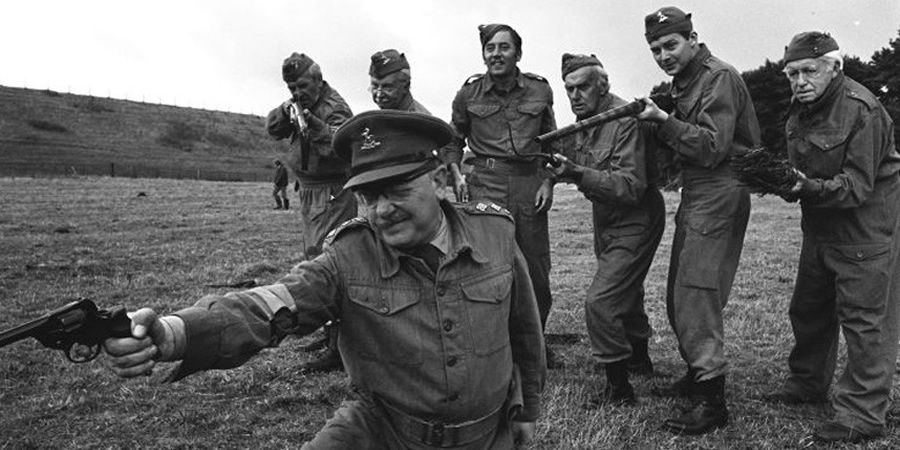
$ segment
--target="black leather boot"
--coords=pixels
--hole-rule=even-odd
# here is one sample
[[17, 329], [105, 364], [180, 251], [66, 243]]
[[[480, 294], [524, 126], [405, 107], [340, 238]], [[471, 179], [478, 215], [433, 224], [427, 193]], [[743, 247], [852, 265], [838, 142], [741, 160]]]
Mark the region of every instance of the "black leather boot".
[[605, 405], [621, 406], [632, 405], [636, 403], [636, 399], [633, 388], [628, 379], [628, 359], [604, 365], [606, 376], [606, 384], [599, 396], [590, 402], [590, 406], [597, 407]]
[[727, 425], [729, 417], [725, 400], [725, 376], [720, 376], [710, 380], [697, 382], [694, 386], [694, 391], [690, 409], [676, 417], [668, 419], [663, 423], [663, 428], [670, 432], [688, 435], [698, 435], [705, 434]]
[[664, 397], [675, 397], [690, 398], [693, 392], [695, 384], [694, 380], [696, 372], [688, 367], [687, 373], [669, 386], [655, 387], [651, 389], [651, 393], [655, 396]]
[[283, 201], [284, 205], [284, 209], [286, 210], [290, 209], [289, 208], [290, 203], [288, 198], [284, 198]]
[[649, 375], [653, 374], [654, 370], [652, 362], [649, 356], [649, 344], [648, 339], [639, 339], [637, 340], [630, 341], [632, 349], [632, 354], [628, 361], [628, 369], [629, 373], [637, 375]]

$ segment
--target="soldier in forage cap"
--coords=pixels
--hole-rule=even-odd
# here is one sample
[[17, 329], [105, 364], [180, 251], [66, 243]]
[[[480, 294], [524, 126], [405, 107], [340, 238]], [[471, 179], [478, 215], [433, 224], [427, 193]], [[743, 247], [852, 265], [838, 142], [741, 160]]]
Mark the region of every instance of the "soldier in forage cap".
[[198, 304], [160, 318], [148, 308], [131, 315], [135, 337], [107, 340], [104, 347], [111, 356], [112, 369], [125, 378], [150, 373], [157, 361], [182, 361], [172, 377], [177, 380], [197, 371], [238, 367], [263, 348], [277, 346], [288, 334], [307, 334], [328, 321], [340, 318], [340, 348], [359, 399], [347, 401], [303, 449], [461, 448], [506, 450], [533, 440], [546, 370], [542, 329], [526, 263], [515, 241], [513, 220], [505, 209], [491, 202], [452, 204], [446, 199], [448, 171], [434, 153], [451, 139], [451, 128], [439, 119], [418, 113], [385, 110], [365, 112], [349, 120], [335, 135], [335, 150], [352, 161], [351, 176], [345, 185], [365, 209], [365, 214], [334, 230], [322, 255], [296, 266], [290, 274], [271, 285], [202, 299]]
[[827, 402], [839, 346], [839, 330], [843, 331], [847, 349], [847, 363], [832, 391], [833, 417], [816, 431], [814, 437], [825, 442], [856, 442], [884, 435], [900, 335], [900, 283], [896, 282], [900, 249], [900, 157], [895, 147], [893, 122], [876, 96], [842, 72], [842, 59], [836, 39], [825, 33], [814, 31], [796, 34], [784, 50], [785, 74], [791, 86], [793, 96], [786, 124], [788, 157], [800, 179], [787, 199], [801, 202], [803, 239], [795, 287], [789, 311], [795, 343], [788, 360], [790, 375], [774, 399], [790, 404]]
[[[543, 169], [546, 159], [521, 155], [544, 153], [549, 156], [551, 148], [535, 143], [536, 136], [556, 129], [551, 88], [543, 77], [519, 70], [518, 65], [522, 55], [522, 40], [516, 30], [505, 24], [480, 25], [479, 32], [483, 60], [487, 72], [470, 77], [458, 91], [452, 103], [451, 125], [457, 136], [446, 152], [447, 161], [459, 163], [465, 145], [475, 156], [466, 161], [472, 164], [473, 171], [468, 180], [455, 173], [455, 189], [459, 198], [485, 199], [504, 206], [510, 210], [516, 220], [517, 240], [526, 258], [541, 313], [542, 324], [546, 324], [552, 303], [549, 280], [550, 258], [548, 215], [553, 195], [553, 177]], [[556, 359], [548, 358], [552, 365]]]
[[[300, 260], [310, 259], [321, 253], [324, 240], [328, 232], [357, 215], [357, 204], [351, 193], [343, 191], [350, 165], [349, 161], [336, 154], [332, 147], [332, 139], [336, 130], [352, 116], [351, 108], [340, 95], [324, 80], [320, 66], [307, 55], [294, 52], [284, 60], [282, 66], [282, 78], [291, 94], [290, 98], [268, 114], [266, 127], [269, 134], [277, 139], [291, 139], [290, 151], [281, 157], [298, 178], [298, 201], [302, 227]], [[325, 345], [324, 353], [301, 366], [308, 371], [328, 371], [341, 369], [341, 361], [336, 349], [335, 328], [328, 326], [325, 331], [326, 336], [321, 343]], [[290, 111], [293, 103], [306, 121], [308, 130], [306, 134], [300, 133]]]
[[656, 393], [689, 397], [692, 401], [690, 409], [663, 422], [664, 428], [676, 433], [703, 434], [726, 425], [729, 419], [725, 396], [725, 378], [729, 368], [725, 354], [723, 310], [727, 303], [739, 262], [750, 211], [749, 188], [740, 184], [732, 173], [728, 159], [760, 145], [760, 131], [748, 89], [737, 70], [712, 54], [705, 44], [699, 42], [690, 14], [675, 7], [664, 7], [645, 16], [645, 36], [654, 60], [665, 73], [672, 76], [671, 93], [675, 108], [669, 115], [648, 98], [644, 98], [645, 108], [637, 118], [657, 123], [656, 134], [660, 157], [674, 162], [681, 172], [682, 187], [669, 267], [666, 299], [669, 321], [678, 339], [679, 351], [687, 366], [687, 374], [670, 387]]
[[[597, 264], [596, 273], [585, 295], [585, 313], [588, 333], [596, 366], [606, 373], [606, 386], [592, 403], [621, 405], [635, 403], [635, 393], [629, 381], [629, 372], [646, 375], [654, 371], [648, 352], [648, 345], [652, 330], [644, 306], [644, 281], [665, 228], [665, 209], [662, 196], [656, 186], [658, 176], [653, 149], [654, 139], [649, 133], [649, 124], [639, 122], [633, 117], [626, 117], [582, 130], [556, 156], [561, 163], [558, 168], [549, 167], [561, 181], [572, 183], [592, 202], [594, 247]], [[573, 113], [580, 120], [628, 103], [610, 91], [609, 75], [595, 55], [566, 54], [562, 55], [562, 76]]]

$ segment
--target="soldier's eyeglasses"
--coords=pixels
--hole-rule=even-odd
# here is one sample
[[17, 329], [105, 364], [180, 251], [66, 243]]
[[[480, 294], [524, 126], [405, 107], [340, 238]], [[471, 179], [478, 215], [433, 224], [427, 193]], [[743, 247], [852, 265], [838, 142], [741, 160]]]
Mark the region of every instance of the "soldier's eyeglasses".
[[370, 93], [374, 94], [379, 92], [385, 95], [391, 95], [397, 91], [398, 87], [394, 86], [370, 85], [368, 89]]
[[784, 69], [783, 73], [790, 81], [795, 82], [799, 80], [800, 76], [807, 80], [814, 80], [819, 78], [825, 71], [822, 66], [808, 66], [797, 69]]

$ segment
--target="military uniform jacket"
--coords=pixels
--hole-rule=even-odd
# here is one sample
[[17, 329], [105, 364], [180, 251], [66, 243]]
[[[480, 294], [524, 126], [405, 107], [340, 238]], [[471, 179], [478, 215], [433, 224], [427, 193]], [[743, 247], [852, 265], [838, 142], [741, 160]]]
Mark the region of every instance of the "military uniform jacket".
[[276, 284], [238, 293], [202, 299], [197, 305], [177, 313], [186, 323], [187, 349], [178, 377], [198, 370], [235, 367], [263, 348], [276, 345], [287, 333], [308, 334], [334, 318], [341, 318], [339, 346], [350, 378], [363, 395], [372, 396], [414, 416], [458, 423], [485, 416], [500, 407], [506, 399], [514, 363], [521, 369], [524, 406], [516, 420], [533, 421], [538, 417], [545, 374], [544, 344], [536, 303], [523, 256], [514, 242], [514, 222], [500, 207], [484, 203], [455, 206], [442, 202], [451, 238], [450, 249], [434, 276], [421, 259], [413, 258], [385, 245], [365, 219], [356, 218], [341, 227], [320, 257], [300, 264]]
[[546, 80], [540, 76], [519, 71], [516, 76], [515, 84], [509, 92], [500, 91], [489, 74], [473, 76], [461, 87], [453, 101], [451, 123], [456, 135], [453, 145], [447, 148], [444, 158], [447, 162], [461, 163], [463, 149], [467, 143], [471, 151], [478, 156], [488, 158], [517, 158], [516, 154], [537, 153], [543, 150], [534, 140], [536, 136], [556, 129], [551, 88]]
[[[657, 175], [653, 151], [647, 147], [653, 143], [641, 133], [641, 125], [634, 117], [626, 117], [581, 131], [571, 140], [572, 146], [564, 148], [563, 153], [577, 164], [586, 167], [578, 188], [593, 203], [595, 223], [625, 225], [634, 222], [642, 224], [647, 218], [640, 205], [647, 189], [654, 189]], [[622, 106], [629, 103], [610, 92], [601, 99], [597, 112]]]
[[662, 142], [674, 152], [675, 162], [681, 166], [683, 183], [687, 187], [696, 180], [701, 183], [712, 178], [733, 180], [728, 160], [731, 156], [744, 153], [760, 144], [760, 130], [749, 92], [739, 73], [731, 66], [712, 55], [704, 44], [700, 44], [700, 49], [686, 68], [673, 79], [671, 94], [675, 105], [674, 111], [660, 127], [657, 135]]
[[[327, 180], [345, 180], [350, 166], [349, 162], [339, 157], [334, 151], [331, 144], [334, 132], [352, 116], [351, 108], [338, 93], [324, 81], [318, 101], [309, 109], [312, 115], [320, 119], [328, 125], [325, 129], [315, 130], [310, 126], [310, 152], [307, 169], [302, 171], [299, 151], [300, 147], [300, 142], [294, 142], [294, 150], [286, 163], [302, 182], [306, 181]], [[294, 138], [297, 129], [292, 125], [289, 114], [280, 106], [271, 111], [267, 117], [267, 132], [276, 139]]]
[[802, 229], [823, 241], [854, 242], [887, 242], [894, 232], [897, 218], [886, 212], [895, 208], [884, 204], [887, 187], [896, 184], [900, 167], [900, 157], [895, 147], [892, 121], [874, 95], [864, 87], [841, 73], [832, 82], [820, 98], [808, 105], [794, 101], [791, 105], [786, 126], [788, 156], [792, 165], [812, 179], [813, 191], [803, 195], [801, 202], [803, 213]]

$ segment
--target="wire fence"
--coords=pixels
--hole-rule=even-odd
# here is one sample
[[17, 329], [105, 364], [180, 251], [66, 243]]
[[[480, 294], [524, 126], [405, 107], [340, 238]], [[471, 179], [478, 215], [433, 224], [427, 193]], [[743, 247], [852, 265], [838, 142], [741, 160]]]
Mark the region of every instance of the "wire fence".
[[198, 168], [141, 165], [135, 164], [102, 163], [88, 164], [83, 163], [75, 164], [53, 163], [29, 163], [1, 162], [0, 167], [0, 176], [9, 177], [61, 177], [87, 175], [134, 178], [190, 179], [216, 181], [270, 181], [272, 176], [271, 171], [256, 170], [236, 171], [226, 171]]

